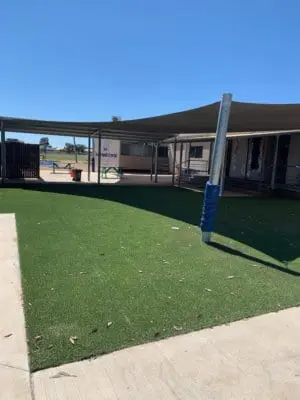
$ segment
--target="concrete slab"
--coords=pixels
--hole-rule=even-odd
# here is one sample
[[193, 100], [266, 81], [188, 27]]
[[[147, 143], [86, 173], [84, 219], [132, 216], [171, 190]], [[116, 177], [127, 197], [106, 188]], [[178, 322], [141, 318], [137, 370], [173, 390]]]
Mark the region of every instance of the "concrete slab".
[[160, 341], [119, 351], [90, 361], [84, 361], [53, 368], [33, 374], [35, 400], [52, 400], [56, 399], [73, 400], [92, 400], [96, 399], [119, 400], [188, 399], [224, 399], [295, 400], [300, 398], [300, 308], [292, 308], [287, 310], [253, 318]]
[[30, 400], [32, 399], [30, 387], [29, 382], [29, 375], [28, 371], [12, 368], [13, 367], [0, 366], [0, 400]]
[[17, 235], [15, 217], [13, 214], [2, 214], [0, 217], [0, 389], [0, 399], [31, 399], [26, 337], [24, 317], [23, 313], [21, 284], [19, 264], [19, 259]]

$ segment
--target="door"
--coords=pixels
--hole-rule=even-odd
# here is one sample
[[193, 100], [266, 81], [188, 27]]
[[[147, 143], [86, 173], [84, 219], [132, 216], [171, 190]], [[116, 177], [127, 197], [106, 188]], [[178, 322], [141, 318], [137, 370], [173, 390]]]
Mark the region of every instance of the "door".
[[289, 150], [290, 142], [290, 135], [283, 135], [279, 137], [278, 148], [278, 153], [276, 169], [276, 183], [281, 184], [285, 184], [286, 178], [287, 166]]

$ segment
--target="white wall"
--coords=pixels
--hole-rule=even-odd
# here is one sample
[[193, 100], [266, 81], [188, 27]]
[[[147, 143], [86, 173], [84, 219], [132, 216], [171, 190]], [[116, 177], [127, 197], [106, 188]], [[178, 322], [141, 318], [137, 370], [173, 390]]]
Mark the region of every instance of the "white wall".
[[[207, 169], [210, 155], [210, 146], [211, 142], [196, 142], [192, 143], [183, 143], [182, 164], [182, 168], [188, 168], [188, 163], [190, 148], [192, 146], [203, 146], [203, 154], [202, 158], [190, 158], [190, 168], [195, 170], [199, 170], [201, 172]], [[178, 173], [180, 160], [181, 143], [177, 143], [176, 150], [176, 173]], [[170, 171], [172, 171], [173, 165], [174, 145], [169, 145], [169, 157]]]
[[[120, 163], [120, 141], [118, 140], [114, 140], [102, 138], [101, 143], [101, 161], [100, 163], [101, 167], [106, 167], [110, 166], [115, 167], [119, 167]], [[98, 140], [100, 139], [94, 139], [93, 142], [93, 156], [95, 159], [95, 170], [97, 170], [98, 166]]]

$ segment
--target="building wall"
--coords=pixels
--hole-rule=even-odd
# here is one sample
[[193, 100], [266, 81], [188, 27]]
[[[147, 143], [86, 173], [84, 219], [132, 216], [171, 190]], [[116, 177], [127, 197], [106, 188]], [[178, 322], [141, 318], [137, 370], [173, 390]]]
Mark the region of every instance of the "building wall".
[[297, 165], [300, 166], [300, 134], [298, 135], [291, 135], [291, 139], [289, 149], [288, 161], [288, 165], [286, 175], [286, 184], [291, 185], [295, 185], [300, 187], [300, 168], [296, 168]]
[[[120, 141], [118, 140], [104, 139], [104, 137], [101, 141], [101, 158], [100, 163], [101, 167], [108, 167], [110, 166], [115, 167], [119, 167], [120, 159]], [[95, 161], [95, 168], [97, 171], [98, 165], [98, 138], [93, 139], [93, 148], [92, 157], [94, 157]]]
[[[152, 158], [151, 157], [143, 156], [128, 156], [120, 154], [120, 167], [124, 170], [140, 171], [149, 172], [151, 171], [151, 162]], [[166, 157], [159, 157], [158, 160], [158, 171], [167, 173], [169, 172], [168, 163], [168, 158]]]
[[[202, 158], [190, 158], [190, 164], [189, 162], [190, 169], [196, 170], [200, 172], [206, 173], [208, 166], [211, 146], [211, 142], [195, 142], [193, 143], [183, 143], [182, 162], [182, 168], [187, 168], [188, 164], [190, 148], [193, 146], [202, 146], [203, 148]], [[181, 143], [177, 143], [176, 150], [176, 173], [179, 174], [180, 155], [181, 147]], [[170, 171], [172, 171], [173, 166], [174, 146], [173, 144], [169, 146], [169, 159]]]
[[232, 152], [231, 159], [229, 176], [233, 178], [245, 178], [246, 164], [247, 153], [248, 139], [246, 138], [234, 138], [236, 139], [232, 139]]
[[[120, 167], [124, 170], [141, 171], [146, 172], [150, 172], [151, 168], [151, 164], [152, 156], [141, 156], [125, 155], [121, 154], [121, 141], [117, 140], [106, 139], [102, 139], [101, 144], [101, 167], [107, 166]], [[168, 157], [158, 157], [158, 171], [160, 172], [169, 173], [168, 162]], [[98, 162], [98, 139], [94, 139], [93, 144], [93, 150], [92, 155], [95, 159], [95, 170], [97, 170]]]
[[261, 176], [263, 164], [263, 148], [264, 138], [261, 138], [259, 146], [258, 155], [258, 163], [257, 168], [252, 169], [251, 167], [252, 163], [254, 142], [250, 139], [247, 169], [246, 168], [247, 157], [248, 147], [248, 138], [239, 137], [232, 139], [232, 152], [231, 159], [229, 177], [236, 178], [245, 179], [245, 173], [247, 179], [252, 180], [260, 180]]

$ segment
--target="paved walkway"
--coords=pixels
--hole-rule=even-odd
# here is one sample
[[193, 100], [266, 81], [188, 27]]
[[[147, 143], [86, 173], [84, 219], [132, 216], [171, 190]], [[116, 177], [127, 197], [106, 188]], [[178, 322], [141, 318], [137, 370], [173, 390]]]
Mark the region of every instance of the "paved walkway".
[[15, 218], [13, 214], [0, 214], [0, 400], [31, 400], [28, 364], [26, 335], [25, 334], [25, 326], [22, 305], [22, 297], [19, 268], [19, 259]]
[[300, 308], [294, 308], [253, 318], [160, 341], [119, 351], [96, 359], [69, 364], [37, 372], [32, 375], [33, 393], [31, 391], [21, 294], [17, 237], [14, 214], [0, 216], [0, 400], [121, 400], [213, 400], [255, 400], [299, 400], [300, 393]]
[[300, 308], [293, 308], [287, 310], [233, 323], [229, 325], [204, 330], [154, 343], [127, 349], [89, 361], [78, 362], [38, 372], [33, 375], [35, 400], [54, 400], [58, 399], [71, 400], [152, 400], [157, 399], [188, 400], [193, 399], [256, 400], [300, 400]]

